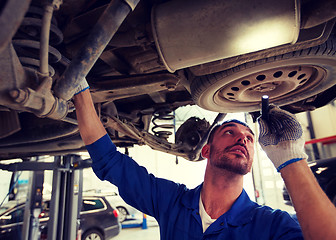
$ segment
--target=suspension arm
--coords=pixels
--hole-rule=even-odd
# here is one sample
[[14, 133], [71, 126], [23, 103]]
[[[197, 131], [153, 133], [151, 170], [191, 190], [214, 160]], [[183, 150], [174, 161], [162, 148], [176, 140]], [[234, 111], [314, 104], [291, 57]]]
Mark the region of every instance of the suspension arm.
[[203, 159], [199, 156], [199, 152], [192, 151], [188, 146], [184, 146], [183, 144], [174, 144], [167, 141], [166, 139], [160, 138], [152, 134], [147, 131], [138, 129], [133, 125], [129, 123], [122, 121], [114, 116], [104, 115], [102, 121], [105, 127], [109, 127], [132, 138], [137, 140], [139, 145], [143, 145], [145, 144], [149, 146], [153, 149], [171, 154], [182, 157], [190, 161], [198, 161]]
[[129, 13], [133, 10], [140, 0], [112, 0], [110, 4], [109, 4], [91, 32], [83, 46], [79, 51], [57, 83], [54, 89], [56, 96], [69, 101], [73, 96], [80, 82], [84, 79], [100, 56], [103, 51]]

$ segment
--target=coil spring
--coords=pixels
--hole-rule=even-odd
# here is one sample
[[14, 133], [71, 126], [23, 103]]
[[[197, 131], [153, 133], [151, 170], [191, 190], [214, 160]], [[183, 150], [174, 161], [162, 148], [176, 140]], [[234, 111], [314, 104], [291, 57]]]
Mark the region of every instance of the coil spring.
[[[22, 22], [21, 25], [12, 42], [21, 63], [25, 69], [34, 71], [39, 71], [40, 61], [40, 55], [39, 51], [40, 47], [40, 37], [41, 28], [43, 23], [42, 19], [44, 10], [42, 8], [31, 6], [27, 12], [25, 17]], [[61, 31], [57, 26], [57, 21], [53, 18], [51, 22], [50, 31], [50, 45], [56, 45], [60, 44], [63, 40], [63, 35]], [[56, 63], [60, 61], [62, 57], [60, 52], [55, 48], [49, 45], [49, 63]], [[49, 75], [52, 77], [55, 73], [54, 68], [49, 64]]]
[[167, 108], [163, 108], [165, 109], [159, 109], [154, 112], [152, 122], [154, 126], [153, 128], [152, 126], [152, 131], [154, 134], [156, 136], [160, 138], [167, 139], [174, 132], [165, 130], [168, 129], [174, 129], [174, 125], [173, 121], [175, 118], [175, 117], [171, 110]]

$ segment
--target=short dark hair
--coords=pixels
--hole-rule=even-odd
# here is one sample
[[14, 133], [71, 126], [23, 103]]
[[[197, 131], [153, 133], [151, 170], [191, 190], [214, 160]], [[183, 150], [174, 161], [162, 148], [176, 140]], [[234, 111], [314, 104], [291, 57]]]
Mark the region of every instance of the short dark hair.
[[225, 121], [220, 124], [214, 126], [210, 132], [208, 138], [207, 143], [211, 143], [213, 141], [214, 135], [218, 128], [225, 124], [234, 122], [235, 123], [241, 124], [242, 125], [248, 128], [249, 128], [249, 129], [253, 135], [254, 135], [253, 131], [251, 129], [246, 123], [236, 119], [230, 119]]

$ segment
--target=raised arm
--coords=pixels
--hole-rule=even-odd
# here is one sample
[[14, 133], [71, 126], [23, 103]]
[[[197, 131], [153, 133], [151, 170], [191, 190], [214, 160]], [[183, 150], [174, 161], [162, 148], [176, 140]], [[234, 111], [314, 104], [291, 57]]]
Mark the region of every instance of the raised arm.
[[259, 119], [260, 129], [259, 143], [280, 173], [285, 183], [287, 189], [291, 197], [301, 228], [305, 239], [309, 240], [332, 239], [336, 239], [336, 229], [334, 225], [336, 221], [336, 209], [322, 190], [306, 162], [307, 156], [304, 151], [304, 140], [302, 128], [295, 116], [287, 112], [276, 107], [274, 107], [270, 110], [269, 121]]
[[[175, 194], [179, 191], [184, 191], [184, 185], [179, 185], [167, 180], [155, 178], [153, 175], [149, 174], [145, 168], [141, 167], [129, 157], [117, 151], [115, 146], [108, 137], [104, 136], [106, 132], [98, 116], [94, 107], [90, 92], [87, 89], [75, 95], [74, 100], [79, 127], [81, 136], [88, 149], [93, 163], [92, 167], [96, 175], [102, 180], [106, 180], [117, 186], [121, 195], [126, 202], [136, 208], [145, 213], [156, 217], [160, 222], [160, 218], [165, 219], [165, 211], [170, 208], [170, 202], [174, 202], [175, 198]], [[167, 192], [172, 193], [167, 196]], [[162, 212], [157, 210], [162, 208]]]
[[98, 116], [94, 107], [90, 92], [87, 88], [86, 90], [82, 91], [74, 96], [74, 102], [76, 110], [77, 119], [81, 136], [84, 142], [86, 146], [94, 142], [106, 134], [106, 131], [101, 122]]
[[336, 218], [336, 210], [334, 206], [322, 190], [319, 185], [310, 169], [305, 161], [298, 161], [287, 166], [280, 170], [281, 175], [284, 180], [287, 189], [291, 197], [305, 239], [309, 240], [312, 239], [336, 239], [336, 230], [335, 226]]

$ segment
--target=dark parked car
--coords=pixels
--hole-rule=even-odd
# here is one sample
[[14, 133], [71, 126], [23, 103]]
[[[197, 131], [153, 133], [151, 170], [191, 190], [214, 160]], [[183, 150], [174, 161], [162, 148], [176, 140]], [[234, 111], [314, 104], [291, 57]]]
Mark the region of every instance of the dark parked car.
[[[114, 236], [118, 235], [121, 229], [121, 225], [118, 218], [118, 210], [113, 206], [112, 208], [111, 202], [107, 201], [105, 197], [85, 197], [83, 200], [83, 204], [81, 214], [81, 222], [80, 226], [82, 233], [82, 240], [89, 240], [93, 239], [98, 240], [108, 239]], [[104, 221], [101, 220], [104, 219]]]
[[[199, 160], [199, 145], [209, 126], [205, 120], [192, 119], [181, 126], [176, 133], [175, 142], [166, 141], [173, 130], [174, 110], [183, 106], [196, 104], [203, 108], [216, 112], [240, 112], [259, 113], [261, 95], [268, 94], [271, 102], [295, 113], [302, 112], [324, 106], [336, 97], [336, 48], [335, 27], [336, 7], [335, 0], [225, 0], [141, 0], [116, 1], [100, 0], [75, 0], [53, 1], [27, 0], [5, 0], [0, 3], [0, 144], [0, 159], [21, 158], [39, 155], [54, 155], [85, 150], [79, 134], [73, 105], [71, 100], [80, 80], [86, 76], [98, 114], [110, 136], [119, 147], [126, 147], [144, 143], [155, 149], [183, 157], [192, 161]], [[168, 120], [168, 124], [159, 121]]]
[[[118, 211], [113, 207], [109, 203], [104, 197], [91, 197], [87, 196], [83, 197], [82, 208], [80, 215], [80, 227], [82, 235], [80, 239], [87, 240], [93, 239], [100, 240], [109, 239], [119, 234], [121, 229], [121, 225], [118, 219]], [[0, 208], [0, 239], [13, 240], [17, 240], [21, 239], [22, 228], [23, 226], [25, 203], [17, 204], [16, 201], [11, 201]], [[39, 216], [41, 235], [41, 239], [47, 239], [47, 224], [49, 217], [49, 201], [45, 201], [43, 205], [41, 214]]]
[[136, 218], [143, 217], [143, 215], [140, 211], [129, 205], [122, 199], [118, 192], [119, 191], [112, 191], [109, 189], [104, 190], [100, 190], [92, 189], [93, 190], [88, 190], [83, 194], [89, 193], [93, 194], [96, 196], [104, 196], [106, 199], [108, 201], [115, 206], [119, 213], [119, 221], [122, 223], [127, 220], [129, 219], [130, 220]]
[[[313, 162], [309, 163], [309, 165], [311, 169], [322, 189], [327, 195], [334, 205], [336, 206], [336, 157], [332, 157], [334, 158], [323, 159], [317, 160]], [[292, 205], [292, 203], [289, 195], [285, 187], [283, 189], [283, 196], [284, 200], [287, 205]]]

